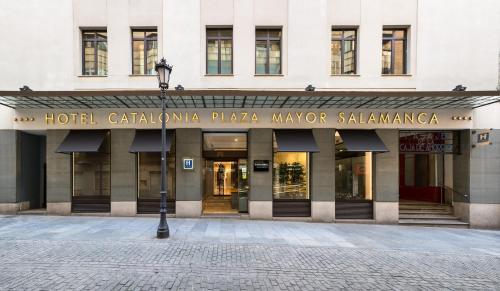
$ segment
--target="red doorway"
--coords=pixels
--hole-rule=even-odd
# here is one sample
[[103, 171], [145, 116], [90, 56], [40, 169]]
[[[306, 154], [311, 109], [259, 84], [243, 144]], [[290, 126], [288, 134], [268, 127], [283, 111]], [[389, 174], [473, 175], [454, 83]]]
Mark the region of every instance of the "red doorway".
[[441, 203], [442, 185], [441, 187], [444, 174], [443, 160], [444, 156], [441, 154], [399, 154], [399, 185], [400, 200], [420, 201], [425, 202]]

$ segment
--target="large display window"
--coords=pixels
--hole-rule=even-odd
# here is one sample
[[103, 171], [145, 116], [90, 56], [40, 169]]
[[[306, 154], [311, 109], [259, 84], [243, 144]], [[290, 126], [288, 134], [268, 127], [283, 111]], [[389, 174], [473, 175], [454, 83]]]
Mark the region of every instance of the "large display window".
[[309, 152], [274, 152], [273, 171], [273, 197], [275, 200], [284, 199], [294, 199], [309, 200]]
[[299, 129], [301, 130], [274, 130], [273, 135], [273, 150], [272, 173], [273, 195], [273, 216], [278, 217], [307, 217], [311, 216], [310, 184], [310, 155], [314, 152], [319, 152], [311, 130]]
[[351, 201], [355, 200], [360, 201], [366, 200], [371, 201], [372, 199], [372, 152], [365, 152], [363, 153], [358, 153], [350, 157], [340, 157], [336, 160], [335, 183], [336, 200]]
[[75, 212], [110, 212], [111, 176], [110, 138], [108, 134], [104, 140], [99, 152], [76, 152], [72, 153], [72, 187], [73, 193], [72, 210]]
[[[373, 157], [374, 153], [370, 151], [364, 151], [351, 145], [350, 150], [346, 145], [340, 134], [336, 131], [335, 140], [335, 213], [337, 219], [373, 219]], [[357, 139], [358, 145], [363, 143], [363, 139]], [[356, 133], [353, 135], [363, 136], [363, 133], [360, 134]], [[351, 137], [347, 134], [346, 137]]]
[[[137, 186], [138, 184], [137, 211], [139, 213], [159, 213], [161, 196], [160, 194], [161, 180], [161, 153], [157, 152], [137, 152], [138, 176]], [[167, 155], [167, 171], [166, 175], [167, 191], [167, 213], [175, 213], [175, 153], [169, 152]]]

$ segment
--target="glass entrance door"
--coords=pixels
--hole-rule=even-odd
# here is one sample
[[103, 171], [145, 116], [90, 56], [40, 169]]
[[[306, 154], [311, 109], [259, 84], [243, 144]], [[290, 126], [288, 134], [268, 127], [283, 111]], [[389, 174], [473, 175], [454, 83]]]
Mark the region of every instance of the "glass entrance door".
[[248, 187], [248, 174], [246, 166], [246, 159], [230, 160], [210, 160], [206, 159], [205, 163], [203, 209], [204, 214], [235, 214], [240, 212], [246, 212], [247, 195]]

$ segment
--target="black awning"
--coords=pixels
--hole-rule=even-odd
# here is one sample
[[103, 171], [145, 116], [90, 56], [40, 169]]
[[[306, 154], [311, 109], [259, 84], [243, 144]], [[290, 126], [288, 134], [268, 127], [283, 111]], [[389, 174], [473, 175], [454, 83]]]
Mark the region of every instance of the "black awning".
[[279, 152], [320, 152], [313, 136], [312, 130], [303, 129], [291, 130], [283, 130], [274, 130], [275, 137]]
[[388, 152], [387, 148], [383, 142], [374, 130], [337, 130], [342, 140], [347, 151], [352, 152]]
[[[161, 130], [136, 130], [135, 137], [130, 147], [129, 152], [161, 152]], [[169, 152], [171, 148], [173, 136], [173, 130], [166, 130], [166, 152]]]
[[60, 153], [83, 152], [99, 152], [105, 138], [108, 133], [108, 130], [71, 130], [57, 149], [56, 152]]

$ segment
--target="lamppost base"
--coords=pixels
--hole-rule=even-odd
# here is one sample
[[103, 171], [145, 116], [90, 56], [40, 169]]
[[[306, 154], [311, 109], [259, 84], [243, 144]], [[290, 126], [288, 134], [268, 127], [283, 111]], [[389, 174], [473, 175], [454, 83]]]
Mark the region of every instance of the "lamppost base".
[[169, 238], [169, 230], [168, 228], [166, 229], [158, 229], [157, 232], [157, 237], [158, 239], [162, 239]]

